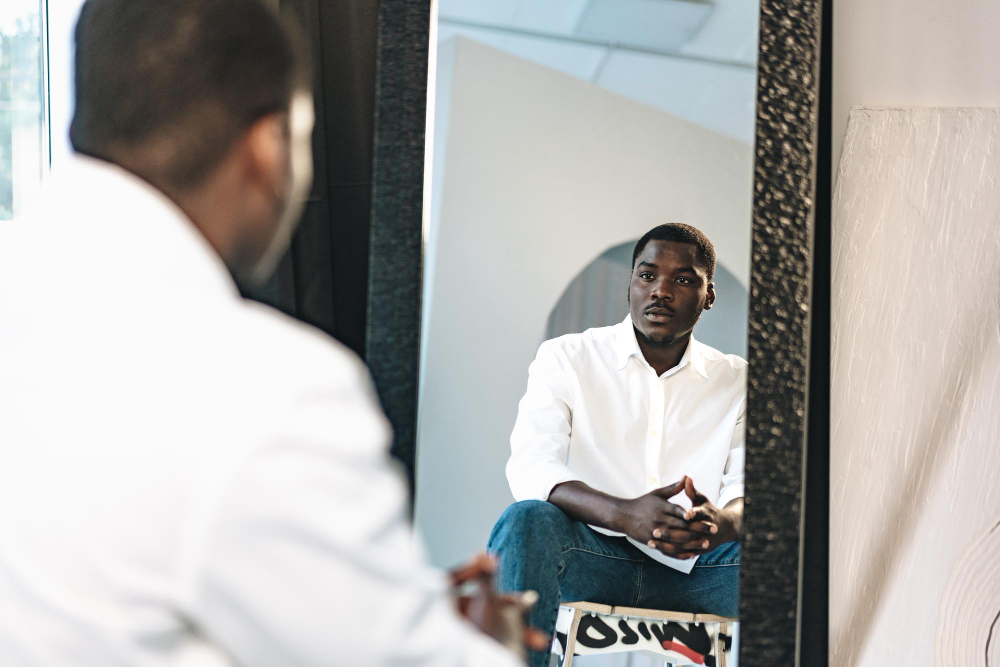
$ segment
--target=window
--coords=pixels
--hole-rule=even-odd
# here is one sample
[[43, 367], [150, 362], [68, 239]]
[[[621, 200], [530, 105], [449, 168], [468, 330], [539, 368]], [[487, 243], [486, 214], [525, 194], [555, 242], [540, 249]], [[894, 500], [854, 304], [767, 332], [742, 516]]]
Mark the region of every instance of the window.
[[37, 193], [49, 165], [49, 132], [48, 128], [45, 36], [46, 0], [4, 0], [0, 9], [0, 221], [15, 220], [23, 206]]

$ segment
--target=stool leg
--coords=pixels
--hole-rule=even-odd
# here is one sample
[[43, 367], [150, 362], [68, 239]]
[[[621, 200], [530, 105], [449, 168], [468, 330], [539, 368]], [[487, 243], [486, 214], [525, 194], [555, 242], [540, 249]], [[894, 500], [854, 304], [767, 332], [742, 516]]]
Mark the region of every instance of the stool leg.
[[717, 657], [716, 664], [720, 667], [726, 667], [725, 643], [721, 636], [727, 633], [727, 623], [719, 623], [716, 635]]
[[561, 667], [572, 667], [574, 656], [576, 638], [582, 614], [582, 610], [578, 609], [574, 609], [573, 619], [567, 635], [566, 648], [564, 652], [564, 660]]

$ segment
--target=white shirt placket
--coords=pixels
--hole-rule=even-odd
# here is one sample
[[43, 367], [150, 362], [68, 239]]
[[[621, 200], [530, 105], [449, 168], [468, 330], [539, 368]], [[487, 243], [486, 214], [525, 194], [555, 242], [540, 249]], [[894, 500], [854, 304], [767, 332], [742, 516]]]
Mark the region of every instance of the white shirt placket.
[[662, 449], [665, 402], [664, 395], [664, 378], [658, 377], [651, 371], [647, 380], [650, 384], [649, 399], [649, 415], [646, 436], [645, 459], [647, 490], [651, 490], [661, 487], [660, 472], [660, 456]]

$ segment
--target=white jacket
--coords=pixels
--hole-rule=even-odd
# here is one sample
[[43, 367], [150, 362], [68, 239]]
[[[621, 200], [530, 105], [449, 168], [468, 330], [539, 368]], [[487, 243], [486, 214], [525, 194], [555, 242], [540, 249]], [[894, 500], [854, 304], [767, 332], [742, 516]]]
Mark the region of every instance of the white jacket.
[[38, 209], [18, 223], [0, 223], [0, 665], [213, 665], [514, 665], [516, 660], [454, 614], [442, 575], [426, 566], [405, 514], [404, 487], [386, 452], [390, 434], [362, 362], [327, 336], [260, 304], [242, 300], [219, 257], [177, 207], [153, 187], [113, 165], [77, 155], [53, 178]]

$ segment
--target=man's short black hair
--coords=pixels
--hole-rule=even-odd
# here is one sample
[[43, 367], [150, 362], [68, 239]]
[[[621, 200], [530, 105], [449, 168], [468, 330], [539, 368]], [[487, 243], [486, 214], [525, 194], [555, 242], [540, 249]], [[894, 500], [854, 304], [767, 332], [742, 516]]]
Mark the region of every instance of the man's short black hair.
[[242, 133], [263, 116], [289, 109], [292, 97], [298, 90], [310, 90], [308, 68], [297, 32], [258, 0], [86, 0], [76, 26], [75, 107], [70, 133], [74, 150], [117, 163], [127, 156], [141, 168], [132, 170], [157, 185], [181, 190], [197, 184], [221, 161]]
[[693, 244], [698, 247], [700, 260], [704, 263], [709, 281], [713, 279], [716, 265], [716, 257], [714, 246], [704, 233], [693, 226], [681, 223], [668, 223], [657, 226], [650, 230], [641, 237], [633, 250], [632, 265], [634, 270], [636, 259], [650, 241], [668, 241]]

